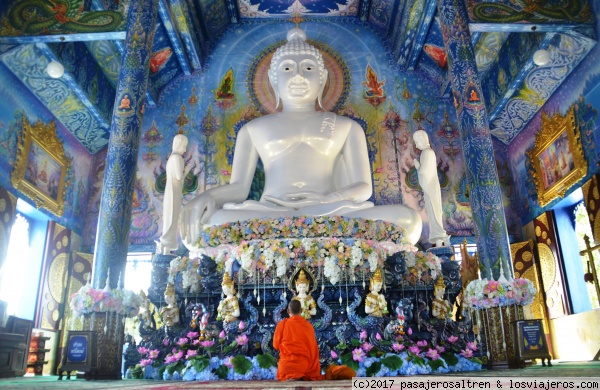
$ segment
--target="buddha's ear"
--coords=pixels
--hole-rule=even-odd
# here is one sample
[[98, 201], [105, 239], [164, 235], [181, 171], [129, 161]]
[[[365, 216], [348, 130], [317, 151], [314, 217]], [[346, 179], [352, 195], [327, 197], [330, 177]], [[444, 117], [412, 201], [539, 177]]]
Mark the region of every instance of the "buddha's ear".
[[323, 108], [322, 101], [322, 97], [324, 90], [324, 88], [327, 82], [328, 76], [328, 70], [326, 69], [323, 70], [324, 74], [324, 75], [321, 81], [320, 89], [317, 97], [317, 101], [320, 108]]
[[277, 82], [274, 78], [270, 71], [269, 72], [268, 76], [270, 84], [275, 95], [275, 110], [277, 110], [280, 104], [280, 99], [279, 92], [277, 86]]

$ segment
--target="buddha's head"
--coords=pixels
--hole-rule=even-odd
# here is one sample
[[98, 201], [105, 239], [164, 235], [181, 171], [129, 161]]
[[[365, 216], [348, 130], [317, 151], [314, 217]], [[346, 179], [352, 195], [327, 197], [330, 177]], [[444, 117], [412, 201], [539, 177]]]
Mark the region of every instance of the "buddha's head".
[[310, 283], [308, 279], [304, 270], [302, 268], [299, 273], [298, 277], [295, 282], [296, 290], [299, 293], [306, 293], [309, 291], [309, 287]]
[[290, 30], [287, 35], [287, 43], [277, 49], [272, 58], [269, 73], [269, 79], [275, 93], [276, 103], [276, 109], [281, 98], [284, 104], [307, 103], [314, 103], [315, 99], [322, 108], [322, 96], [329, 72], [325, 67], [322, 55], [318, 49], [306, 42], [306, 35], [304, 31], [297, 27]]
[[185, 153], [186, 149], [187, 149], [188, 141], [187, 137], [182, 133], [177, 133], [179, 134], [176, 134], [173, 140], [172, 151], [181, 154]]
[[223, 292], [227, 295], [233, 295], [236, 293], [233, 279], [230, 276], [228, 272], [225, 272], [223, 276], [222, 285]]
[[165, 303], [168, 305], [176, 305], [176, 294], [174, 289], [174, 285], [172, 283], [168, 283], [165, 290], [164, 295]]
[[436, 281], [436, 282], [434, 286], [434, 293], [435, 297], [439, 299], [443, 299], [444, 292], [446, 287], [442, 276], [439, 276]]
[[378, 267], [370, 279], [370, 285], [369, 287], [370, 291], [377, 293], [380, 291], [383, 285], [383, 280], [382, 276], [381, 271]]
[[420, 150], [422, 150], [430, 147], [429, 138], [427, 133], [423, 130], [417, 130], [413, 135], [413, 139], [417, 148]]

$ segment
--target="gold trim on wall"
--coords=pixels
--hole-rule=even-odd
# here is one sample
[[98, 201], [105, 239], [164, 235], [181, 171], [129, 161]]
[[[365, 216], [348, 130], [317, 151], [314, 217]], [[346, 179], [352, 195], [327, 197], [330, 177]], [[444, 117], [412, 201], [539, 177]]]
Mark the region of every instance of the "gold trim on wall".
[[[70, 160], [65, 156], [63, 144], [56, 131], [56, 125], [54, 121], [48, 124], [39, 121], [31, 125], [25, 116], [23, 116], [23, 130], [19, 138], [16, 160], [11, 179], [12, 184], [15, 188], [34, 201], [37, 208], [43, 208], [60, 217], [64, 211], [64, 202], [67, 183], [65, 181], [66, 172], [70, 164]], [[49, 167], [36, 167], [34, 158], [40, 157], [31, 152], [33, 148], [45, 162], [50, 162]]]
[[[577, 127], [573, 108], [572, 106], [564, 117], [557, 112], [552, 115], [542, 113], [542, 122], [540, 130], [536, 136], [534, 147], [528, 154], [534, 168], [533, 173], [533, 178], [537, 188], [538, 202], [542, 208], [558, 197], [562, 197], [573, 185], [585, 177], [587, 173], [587, 164], [583, 151], [580, 132]], [[554, 162], [550, 161], [550, 167], [540, 164], [542, 160], [558, 145], [557, 141], [566, 136], [570, 154], [565, 160], [572, 161], [573, 167], [568, 172], [564, 173], [564, 169], [553, 172], [553, 168], [560, 168], [555, 165], [562, 163], [557, 155]], [[567, 168], [570, 163], [566, 162]], [[565, 157], [562, 157], [564, 163]]]

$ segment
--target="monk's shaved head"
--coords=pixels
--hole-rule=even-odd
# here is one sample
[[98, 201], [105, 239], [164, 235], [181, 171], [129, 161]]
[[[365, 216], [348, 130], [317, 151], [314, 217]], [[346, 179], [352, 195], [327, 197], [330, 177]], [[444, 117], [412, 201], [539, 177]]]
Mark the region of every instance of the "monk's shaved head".
[[289, 310], [291, 315], [299, 315], [301, 312], [301, 302], [298, 300], [294, 299], [288, 304], [288, 308]]

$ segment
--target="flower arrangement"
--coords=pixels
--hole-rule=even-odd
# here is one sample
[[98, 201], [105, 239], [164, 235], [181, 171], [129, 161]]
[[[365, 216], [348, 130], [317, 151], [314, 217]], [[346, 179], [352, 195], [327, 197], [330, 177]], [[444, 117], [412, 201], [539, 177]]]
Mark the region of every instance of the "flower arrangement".
[[405, 259], [407, 270], [405, 277], [413, 280], [426, 279], [425, 281], [435, 280], [441, 273], [441, 259], [430, 252], [408, 251], [405, 254]]
[[141, 296], [129, 290], [123, 289], [114, 289], [104, 288], [103, 290], [92, 288], [88, 281], [88, 284], [84, 285], [79, 291], [71, 296], [70, 307], [75, 317], [96, 312], [112, 312], [129, 317], [137, 316], [139, 309], [143, 304], [143, 300]]
[[474, 310], [513, 305], [526, 305], [532, 302], [536, 292], [535, 288], [530, 280], [523, 278], [517, 278], [510, 281], [499, 281], [484, 279], [471, 281], [465, 290], [464, 295], [464, 301], [467, 307]]
[[379, 241], [389, 241], [399, 244], [407, 244], [404, 229], [388, 222], [338, 216], [331, 216], [313, 217], [301, 216], [299, 217], [265, 218], [253, 219], [228, 223], [208, 228], [201, 232], [198, 242], [198, 247], [214, 247], [225, 244], [238, 244], [244, 241], [260, 239], [269, 239], [299, 237], [313, 238], [318, 237], [349, 237]]

